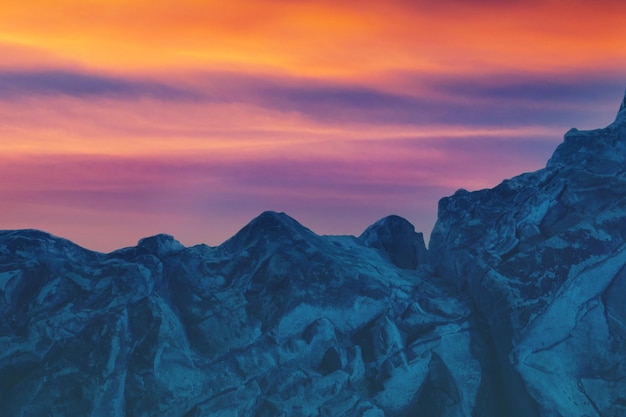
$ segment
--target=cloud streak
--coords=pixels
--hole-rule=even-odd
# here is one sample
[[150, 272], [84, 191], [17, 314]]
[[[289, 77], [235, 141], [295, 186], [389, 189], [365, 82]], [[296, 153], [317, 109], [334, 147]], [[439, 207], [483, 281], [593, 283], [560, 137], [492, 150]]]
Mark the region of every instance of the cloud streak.
[[[365, 84], [284, 76], [218, 72], [186, 75], [180, 79], [169, 77], [146, 80], [62, 71], [15, 72], [5, 71], [0, 73], [1, 100], [14, 100], [19, 98], [64, 96], [82, 100], [107, 99], [126, 101], [148, 99], [162, 102], [234, 105], [250, 106], [282, 113], [296, 113], [312, 121], [330, 123], [362, 123], [418, 125], [507, 126], [540, 125], [562, 126], [572, 120], [579, 120], [598, 116], [589, 112], [589, 103], [609, 103], [611, 99], [618, 100], [621, 87], [626, 81], [621, 74], [584, 73], [572, 74], [566, 77], [560, 74], [490, 74], [479, 77], [444, 76], [436, 74], [391, 74], [376, 83]], [[406, 85], [403, 93], [398, 93], [394, 87], [388, 88], [395, 82]]]
[[22, 72], [10, 71], [0, 72], [0, 88], [2, 92], [2, 99], [7, 99], [24, 96], [48, 96], [61, 95], [87, 99], [98, 97], [109, 97], [123, 99], [135, 99], [145, 97], [166, 100], [195, 100], [208, 98], [195, 92], [180, 89], [161, 83], [146, 81], [138, 81], [126, 78], [120, 78], [75, 72], [55, 70], [47, 71], [26, 71]]

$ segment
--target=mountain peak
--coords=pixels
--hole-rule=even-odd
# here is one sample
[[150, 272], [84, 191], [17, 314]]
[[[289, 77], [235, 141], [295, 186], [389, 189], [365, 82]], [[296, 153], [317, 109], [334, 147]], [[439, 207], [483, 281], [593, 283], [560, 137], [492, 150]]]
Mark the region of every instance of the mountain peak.
[[251, 221], [251, 223], [255, 223], [253, 222], [269, 224], [271, 223], [276, 225], [279, 224], [290, 224], [297, 221], [285, 213], [283, 212], [277, 212], [268, 210], [263, 212]]
[[309, 236], [317, 236], [313, 232], [285, 213], [283, 212], [265, 211], [251, 221], [245, 226], [234, 236], [224, 243], [226, 248], [237, 248], [244, 247], [262, 238], [269, 238], [274, 241], [277, 241], [286, 238], [293, 238], [304, 235]]
[[614, 121], [605, 128], [590, 130], [579, 130], [575, 128], [570, 129], [564, 136], [564, 142], [557, 147], [547, 164], [547, 168], [566, 167], [571, 169], [584, 170], [606, 174], [620, 172], [626, 150], [626, 142], [625, 138], [626, 128], [626, 91]]
[[422, 233], [416, 233], [413, 225], [405, 219], [396, 215], [391, 215], [381, 219], [366, 229], [359, 238], [366, 246], [378, 249], [380, 249], [388, 255], [392, 263], [401, 268], [406, 269], [414, 269], [420, 264], [427, 262], [427, 252]]
[[265, 233], [273, 233], [287, 230], [290, 231], [310, 231], [292, 217], [283, 212], [268, 211], [264, 211], [250, 222], [246, 227], [254, 228], [254, 229], [259, 230]]
[[159, 234], [154, 236], [144, 238], [139, 241], [137, 247], [146, 251], [159, 257], [170, 255], [179, 252], [186, 248], [172, 236], [165, 234]]

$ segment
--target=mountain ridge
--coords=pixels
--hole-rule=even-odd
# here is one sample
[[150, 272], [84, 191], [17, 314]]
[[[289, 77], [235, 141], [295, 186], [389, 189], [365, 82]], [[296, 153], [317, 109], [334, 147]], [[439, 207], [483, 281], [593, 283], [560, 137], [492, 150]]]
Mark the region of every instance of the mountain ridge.
[[284, 213], [263, 212], [220, 246], [184, 246], [171, 236], [161, 234], [141, 239], [137, 245], [107, 253], [92, 252], [64, 239], [36, 230], [0, 231], [0, 407], [7, 416], [168, 416], [172, 417], [318, 415], [370, 416], [497, 417], [617, 416], [626, 414], [626, 309], [623, 302], [626, 281], [626, 96], [613, 123], [605, 128], [588, 131], [569, 130], [544, 169], [514, 177], [493, 188], [471, 192], [462, 190], [440, 200], [438, 217], [427, 251], [422, 237], [407, 220], [391, 215], [369, 226], [360, 236], [319, 236]]

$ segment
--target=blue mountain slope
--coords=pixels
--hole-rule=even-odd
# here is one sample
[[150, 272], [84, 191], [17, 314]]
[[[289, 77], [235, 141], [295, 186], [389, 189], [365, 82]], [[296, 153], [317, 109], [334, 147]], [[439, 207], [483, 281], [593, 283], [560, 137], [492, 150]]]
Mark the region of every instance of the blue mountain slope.
[[[286, 215], [266, 211], [220, 247], [212, 248], [202, 245], [186, 248], [169, 236], [159, 235], [141, 240], [137, 246], [105, 254], [93, 253], [42, 232], [20, 231], [0, 233], [0, 276], [3, 303], [0, 344], [0, 408], [15, 416], [47, 416], [51, 413], [67, 416], [140, 416], [269, 415], [314, 415], [338, 412], [343, 415], [407, 415], [428, 406], [469, 412], [479, 397], [481, 362], [487, 357], [471, 353], [471, 345], [483, 337], [472, 330], [475, 326], [467, 300], [450, 285], [435, 282], [423, 271], [402, 269], [388, 261], [389, 253], [365, 246], [360, 239], [348, 236], [318, 236]], [[433, 385], [431, 380], [445, 381], [445, 392], [456, 400], [447, 406], [439, 393], [435, 400], [422, 394], [422, 387]]]
[[496, 345], [501, 369], [507, 374], [509, 402], [520, 404], [520, 416], [566, 416], [577, 415], [600, 416], [626, 415], [626, 317], [622, 302], [626, 284], [626, 97], [613, 124], [604, 129], [588, 131], [570, 130], [544, 169], [508, 180], [493, 189], [473, 193], [461, 192], [440, 201], [438, 219], [430, 244], [432, 264], [435, 272], [465, 288], [488, 323]]

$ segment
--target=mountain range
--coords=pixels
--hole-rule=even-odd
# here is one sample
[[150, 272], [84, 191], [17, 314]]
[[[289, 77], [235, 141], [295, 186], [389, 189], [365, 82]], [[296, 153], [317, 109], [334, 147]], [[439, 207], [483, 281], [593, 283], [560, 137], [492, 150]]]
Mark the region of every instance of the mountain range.
[[264, 212], [222, 245], [185, 247], [171, 236], [161, 234], [140, 240], [137, 245], [106, 254], [90, 251], [62, 238], [37, 230], [0, 231], [0, 411], [6, 417], [75, 417], [156, 416], [181, 417], [246, 416], [603, 417], [626, 416], [626, 97], [612, 125], [592, 131], [569, 130], [544, 169], [507, 180], [494, 188], [472, 192], [461, 190], [439, 202], [438, 218], [427, 249], [422, 234], [400, 216], [387, 216], [366, 229], [361, 236], [319, 236], [284, 213]]

